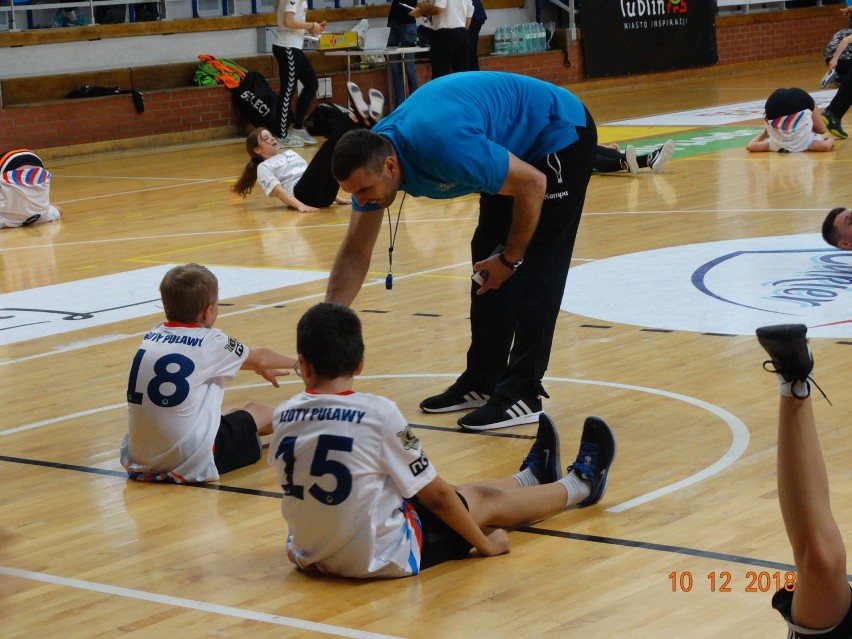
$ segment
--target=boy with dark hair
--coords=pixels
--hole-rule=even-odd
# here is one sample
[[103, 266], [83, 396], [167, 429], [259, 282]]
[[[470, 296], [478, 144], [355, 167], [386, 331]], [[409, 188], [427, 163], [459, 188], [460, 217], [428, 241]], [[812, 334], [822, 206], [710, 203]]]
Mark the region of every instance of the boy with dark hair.
[[353, 377], [362, 371], [364, 348], [359, 318], [350, 308], [326, 301], [307, 310], [297, 325], [297, 351], [306, 390], [276, 408], [268, 457], [283, 489], [282, 511], [288, 525], [287, 555], [300, 569], [351, 577], [404, 577], [447, 560], [465, 558], [474, 546], [485, 557], [509, 552], [509, 539], [505, 530], [543, 519], [568, 507], [593, 505], [603, 497], [616, 448], [612, 432], [603, 420], [590, 416], [585, 421], [579, 455], [563, 477], [560, 467], [559, 438], [555, 426], [545, 413], [540, 418], [536, 439], [519, 472], [510, 477], [453, 487], [440, 478], [421, 448], [420, 442], [394, 403], [384, 397], [352, 391]]
[[844, 207], [836, 207], [829, 212], [823, 222], [821, 231], [824, 240], [829, 244], [837, 247], [843, 250], [848, 250], [852, 249], [852, 211]]
[[297, 360], [265, 348], [250, 348], [212, 327], [218, 316], [218, 280], [206, 267], [191, 263], [168, 270], [161, 283], [160, 291], [167, 321], [159, 324], [145, 335], [132, 363], [127, 390], [129, 429], [121, 444], [120, 460], [132, 480], [178, 483], [196, 483], [219, 479], [220, 474], [252, 464], [260, 459], [262, 452], [259, 435], [271, 433], [272, 406], [254, 400], [241, 409], [221, 413], [225, 381], [233, 378], [240, 369], [252, 369], [278, 388], [276, 377], [289, 374], [284, 369], [293, 368]]

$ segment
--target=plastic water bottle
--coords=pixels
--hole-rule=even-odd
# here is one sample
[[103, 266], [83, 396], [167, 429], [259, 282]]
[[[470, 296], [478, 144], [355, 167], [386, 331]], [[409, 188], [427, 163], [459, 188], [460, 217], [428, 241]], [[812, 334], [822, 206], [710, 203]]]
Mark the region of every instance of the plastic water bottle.
[[494, 54], [504, 55], [508, 54], [510, 49], [510, 39], [511, 37], [507, 27], [505, 25], [501, 25], [496, 29], [494, 36]]
[[543, 52], [547, 50], [547, 37], [546, 30], [543, 24], [540, 23], [536, 23], [537, 31], [537, 49], [539, 52]]
[[510, 53], [516, 54], [523, 53], [523, 38], [522, 25], [516, 24], [511, 27], [511, 42]]
[[524, 44], [523, 49], [524, 53], [529, 53], [534, 51], [535, 43], [533, 29], [533, 25], [529, 23], [523, 24], [523, 38]]

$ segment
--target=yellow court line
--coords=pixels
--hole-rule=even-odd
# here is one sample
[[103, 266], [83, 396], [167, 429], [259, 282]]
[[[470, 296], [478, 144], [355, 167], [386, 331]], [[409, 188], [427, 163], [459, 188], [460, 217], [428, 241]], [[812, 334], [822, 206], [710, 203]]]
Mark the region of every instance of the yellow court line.
[[663, 136], [668, 134], [691, 130], [695, 130], [697, 127], [689, 126], [631, 126], [627, 127], [619, 126], [610, 126], [600, 125], [597, 127], [599, 143], [621, 142], [627, 140], [631, 141], [642, 138]]

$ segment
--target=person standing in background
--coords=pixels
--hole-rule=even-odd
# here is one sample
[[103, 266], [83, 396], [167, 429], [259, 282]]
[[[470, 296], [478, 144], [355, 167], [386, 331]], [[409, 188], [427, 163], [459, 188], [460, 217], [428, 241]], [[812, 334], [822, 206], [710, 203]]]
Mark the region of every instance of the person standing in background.
[[846, 139], [848, 136], [841, 124], [842, 119], [852, 104], [852, 47], [848, 46], [852, 43], [852, 29], [847, 28], [836, 32], [825, 47], [824, 58], [829, 70], [837, 73], [837, 81], [839, 88], [829, 104], [823, 110], [821, 116], [830, 134], [839, 139]]
[[[387, 43], [387, 47], [408, 47], [417, 46], [418, 42], [417, 27], [415, 18], [409, 15], [411, 9], [402, 6], [399, 0], [392, 0], [387, 25], [390, 29]], [[419, 86], [414, 59], [414, 54], [405, 54], [404, 56], [394, 55], [389, 57], [393, 83], [393, 107], [397, 107], [406, 99], [405, 84], [403, 76], [404, 71], [409, 94]]]
[[456, 72], [469, 70], [470, 60], [468, 49], [468, 29], [473, 13], [473, 6], [471, 0], [431, 0], [418, 6], [408, 14], [413, 18], [430, 17], [434, 26], [429, 36], [430, 48], [430, 57], [433, 79]]
[[[327, 23], [306, 22], [307, 0], [276, 0], [274, 9], [277, 23], [276, 36], [272, 49], [273, 54], [279, 66], [280, 82], [280, 91], [276, 108], [279, 126], [278, 135], [281, 139], [282, 146], [292, 148], [317, 143], [304, 128], [304, 120], [318, 90], [318, 82], [316, 74], [310, 62], [303, 51], [304, 40], [306, 33], [316, 37], [322, 34]], [[303, 87], [295, 106], [295, 114], [290, 112], [298, 81], [302, 83]]]
[[473, 12], [468, 28], [468, 44], [470, 60], [469, 66], [469, 70], [474, 71], [480, 70], [478, 59], [478, 43], [480, 31], [484, 23], [487, 19], [487, 15], [484, 8], [481, 0], [472, 0]]

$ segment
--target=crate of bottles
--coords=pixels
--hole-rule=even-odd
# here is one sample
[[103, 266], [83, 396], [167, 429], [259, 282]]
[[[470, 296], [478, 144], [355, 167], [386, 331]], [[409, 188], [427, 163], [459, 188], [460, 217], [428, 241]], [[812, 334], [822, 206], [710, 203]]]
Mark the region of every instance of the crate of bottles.
[[542, 52], [547, 50], [547, 34], [544, 26], [539, 23], [525, 23], [527, 24], [499, 25], [494, 35], [494, 42], [493, 53], [497, 55], [504, 55]]

